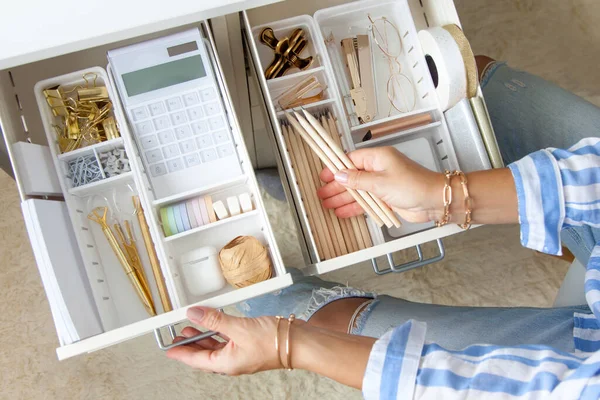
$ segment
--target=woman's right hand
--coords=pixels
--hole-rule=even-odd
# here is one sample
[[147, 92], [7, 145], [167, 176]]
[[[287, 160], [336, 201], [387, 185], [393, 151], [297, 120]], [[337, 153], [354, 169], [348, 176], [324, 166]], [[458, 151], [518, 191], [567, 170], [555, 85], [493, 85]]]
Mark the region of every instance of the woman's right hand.
[[384, 201], [405, 220], [415, 223], [428, 222], [439, 218], [440, 211], [443, 207], [441, 195], [444, 185], [444, 178], [443, 174], [431, 171], [419, 165], [392, 147], [379, 147], [357, 150], [348, 155], [358, 170], [341, 170], [334, 176], [328, 168], [322, 170], [321, 179], [328, 184], [318, 190], [318, 195], [323, 201], [323, 207], [335, 209], [335, 213], [338, 217], [345, 218], [363, 214], [364, 211], [345, 188], [369, 191]]

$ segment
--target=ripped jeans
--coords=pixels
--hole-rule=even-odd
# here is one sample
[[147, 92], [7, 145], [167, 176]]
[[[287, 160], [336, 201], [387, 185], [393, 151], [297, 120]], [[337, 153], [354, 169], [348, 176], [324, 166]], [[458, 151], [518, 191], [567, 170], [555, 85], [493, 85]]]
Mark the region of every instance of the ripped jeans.
[[[289, 268], [295, 283], [288, 288], [238, 304], [239, 310], [249, 317], [265, 315], [286, 315], [293, 313], [305, 320], [326, 305], [339, 299], [357, 297], [375, 299], [361, 311], [351, 332], [358, 335], [379, 337], [392, 328], [412, 319], [427, 322], [427, 340], [435, 342], [448, 349], [461, 349], [470, 345], [483, 342], [496, 345], [542, 344], [573, 353], [573, 312], [590, 312], [587, 305], [558, 308], [516, 308], [456, 307], [416, 303], [384, 295], [380, 296], [313, 277], [306, 277], [298, 270]], [[580, 98], [536, 76], [510, 68], [504, 62], [496, 62], [486, 70], [481, 84], [503, 159], [507, 165], [536, 150], [547, 147], [568, 148], [584, 137], [597, 136], [600, 125], [600, 109]], [[600, 235], [600, 230], [583, 227], [564, 230], [561, 239], [584, 266], [588, 263], [590, 252]]]

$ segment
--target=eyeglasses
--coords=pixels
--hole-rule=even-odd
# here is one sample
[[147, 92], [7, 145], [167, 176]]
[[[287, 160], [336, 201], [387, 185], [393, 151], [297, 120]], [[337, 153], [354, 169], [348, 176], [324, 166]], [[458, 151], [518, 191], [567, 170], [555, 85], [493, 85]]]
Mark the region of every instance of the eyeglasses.
[[392, 22], [385, 17], [373, 19], [369, 13], [368, 18], [371, 23], [369, 30], [373, 40], [388, 61], [390, 76], [386, 84], [387, 90], [387, 95], [391, 106], [388, 112], [389, 117], [392, 112], [392, 107], [399, 112], [404, 113], [412, 111], [415, 107], [416, 103], [416, 93], [414, 85], [410, 78], [402, 73], [402, 65], [398, 59], [402, 52], [403, 47], [399, 30]]

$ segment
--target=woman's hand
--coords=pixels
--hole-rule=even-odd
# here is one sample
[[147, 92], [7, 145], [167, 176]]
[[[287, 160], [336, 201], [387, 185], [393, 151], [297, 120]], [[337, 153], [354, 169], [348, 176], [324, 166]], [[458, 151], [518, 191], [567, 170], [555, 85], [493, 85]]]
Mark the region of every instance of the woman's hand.
[[[234, 375], [249, 374], [261, 371], [282, 368], [281, 361], [275, 349], [276, 319], [274, 317], [244, 318], [233, 317], [213, 309], [201, 307], [193, 307], [188, 310], [187, 316], [190, 321], [203, 327], [217, 332], [228, 341], [220, 342], [211, 337], [188, 345], [176, 347], [167, 351], [168, 357], [182, 362], [192, 367], [206, 371]], [[185, 327], [181, 334], [186, 338], [202, 333], [193, 327]], [[293, 324], [303, 324], [303, 321], [298, 321]], [[183, 340], [183, 337], [178, 337], [175, 341]]]
[[444, 186], [444, 178], [442, 174], [426, 169], [408, 158], [392, 147], [380, 147], [357, 150], [348, 155], [359, 170], [344, 170], [339, 172], [334, 176], [328, 168], [324, 169], [321, 174], [321, 179], [328, 184], [318, 190], [318, 195], [323, 201], [323, 207], [335, 209], [335, 214], [339, 217], [345, 218], [363, 214], [364, 211], [345, 188], [361, 189], [373, 193], [384, 201], [405, 220], [416, 223], [427, 222], [436, 218], [439, 214], [439, 209], [443, 206], [441, 193]]
[[[190, 321], [216, 332], [228, 341], [220, 342], [212, 338], [202, 340], [188, 345], [176, 347], [167, 351], [168, 357], [182, 362], [192, 367], [206, 371], [234, 375], [249, 374], [261, 371], [284, 368], [281, 360], [286, 359], [286, 342], [288, 323], [286, 319], [280, 321], [279, 338], [280, 355], [275, 348], [275, 339], [277, 324], [275, 317], [245, 318], [232, 317], [206, 307], [191, 307], [187, 314]], [[291, 326], [290, 336], [290, 361], [293, 368], [308, 370], [325, 376], [347, 385], [360, 389], [368, 359], [375, 339], [339, 333], [315, 327], [301, 320], [296, 319]], [[197, 335], [200, 331], [187, 326], [182, 332], [183, 336], [190, 337]], [[183, 340], [183, 337], [177, 337], [175, 341]]]

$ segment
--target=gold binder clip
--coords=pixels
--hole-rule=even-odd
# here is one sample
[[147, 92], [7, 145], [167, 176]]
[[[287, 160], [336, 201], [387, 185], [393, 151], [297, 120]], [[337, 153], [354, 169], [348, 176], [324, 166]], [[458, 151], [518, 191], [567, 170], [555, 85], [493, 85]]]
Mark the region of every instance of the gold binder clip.
[[108, 89], [104, 86], [97, 86], [99, 87], [87, 88], [81, 88], [77, 90], [78, 98], [80, 101], [95, 102], [104, 101], [108, 101], [109, 97], [108, 96]]
[[120, 135], [114, 117], [108, 117], [102, 122], [102, 126], [107, 140], [111, 140], [120, 137]]
[[307, 45], [308, 41], [304, 36], [304, 31], [299, 28], [295, 29], [290, 36], [279, 40], [275, 37], [274, 32], [272, 28], [267, 27], [262, 30], [259, 36], [260, 41], [272, 49], [275, 54], [274, 58], [270, 65], [265, 69], [265, 78], [270, 79], [280, 77], [284, 75], [287, 71], [293, 67], [303, 70], [307, 68], [312, 64], [313, 60], [312, 56], [301, 58], [300, 55]]
[[81, 132], [77, 117], [76, 116], [71, 114], [66, 119], [65, 123], [67, 128], [68, 136], [71, 139], [77, 139], [79, 136]]

